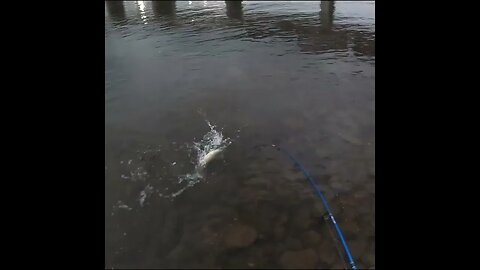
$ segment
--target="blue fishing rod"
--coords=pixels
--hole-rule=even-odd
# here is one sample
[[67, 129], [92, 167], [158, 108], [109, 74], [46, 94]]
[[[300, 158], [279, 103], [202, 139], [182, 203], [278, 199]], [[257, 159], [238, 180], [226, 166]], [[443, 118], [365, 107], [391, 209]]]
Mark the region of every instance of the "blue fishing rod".
[[319, 197], [328, 215], [328, 219], [330, 220], [334, 227], [337, 235], [340, 240], [342, 246], [346, 256], [351, 268], [352, 269], [356, 270], [357, 268], [352, 256], [349, 250], [345, 240], [337, 223], [336, 223], [335, 219], [325, 198], [313, 179], [308, 172], [290, 153], [276, 145], [272, 144], [273, 147], [279, 151], [280, 151], [287, 155], [290, 159], [295, 165], [295, 166], [299, 168], [307, 179], [314, 190], [316, 195]]

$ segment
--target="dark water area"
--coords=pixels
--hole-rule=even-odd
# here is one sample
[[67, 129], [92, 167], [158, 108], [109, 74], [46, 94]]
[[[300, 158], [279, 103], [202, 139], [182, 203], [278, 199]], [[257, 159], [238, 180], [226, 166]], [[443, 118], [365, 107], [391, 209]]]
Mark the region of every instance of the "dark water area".
[[[174, 2], [122, 1], [105, 3], [105, 268], [346, 268], [338, 244], [323, 216], [324, 210], [305, 178], [286, 157], [268, 145], [279, 144], [290, 151], [309, 171], [325, 195], [359, 268], [375, 268], [375, 2], [272, 2], [178, 1]], [[194, 182], [190, 180], [199, 162], [195, 146], [205, 149], [220, 142], [226, 146]]]

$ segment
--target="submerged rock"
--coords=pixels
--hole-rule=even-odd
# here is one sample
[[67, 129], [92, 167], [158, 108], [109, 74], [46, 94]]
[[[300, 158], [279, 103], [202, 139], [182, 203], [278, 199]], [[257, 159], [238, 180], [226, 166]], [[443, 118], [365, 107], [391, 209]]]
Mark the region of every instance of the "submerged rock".
[[302, 241], [307, 245], [313, 246], [317, 245], [320, 241], [321, 237], [320, 234], [312, 230], [311, 230], [303, 234]]
[[227, 248], [239, 248], [246, 247], [252, 244], [256, 240], [257, 236], [257, 231], [253, 228], [249, 226], [240, 224], [234, 224], [226, 229], [225, 234], [224, 242]]
[[347, 220], [349, 221], [344, 221], [339, 225], [342, 226], [342, 230], [343, 234], [346, 239], [353, 239], [361, 235], [361, 231], [357, 221], [355, 220]]
[[297, 230], [305, 230], [310, 226], [312, 222], [311, 217], [311, 213], [309, 209], [305, 208], [299, 208], [301, 209], [296, 209], [291, 220], [290, 221], [290, 225], [292, 229]]
[[285, 234], [285, 229], [282, 225], [278, 225], [274, 228], [273, 233], [274, 239], [279, 240], [283, 238]]
[[363, 240], [353, 240], [355, 241], [350, 241], [348, 244], [348, 246], [352, 254], [354, 254], [358, 257], [361, 258], [365, 258], [367, 254], [365, 254], [365, 251], [367, 251], [367, 242]]
[[301, 250], [303, 248], [302, 243], [300, 240], [292, 237], [290, 237], [285, 241], [287, 249], [292, 250]]
[[321, 265], [325, 265], [328, 266], [327, 269], [339, 269], [334, 267], [332, 267], [341, 263], [342, 258], [339, 257], [339, 254], [337, 249], [332, 241], [332, 237], [327, 237], [324, 242], [323, 240], [316, 249]]
[[284, 253], [281, 257], [279, 262], [281, 266], [285, 269], [315, 269], [318, 259], [313, 249], [305, 249], [298, 251], [288, 251]]
[[288, 220], [288, 214], [285, 212], [280, 212], [280, 213], [277, 218], [275, 222], [277, 224], [281, 225], [285, 224]]

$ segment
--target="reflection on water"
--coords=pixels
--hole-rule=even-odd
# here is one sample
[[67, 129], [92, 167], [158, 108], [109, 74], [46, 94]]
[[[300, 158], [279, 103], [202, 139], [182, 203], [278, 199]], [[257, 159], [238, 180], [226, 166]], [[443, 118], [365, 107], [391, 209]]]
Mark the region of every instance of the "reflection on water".
[[117, 22], [122, 21], [124, 20], [126, 15], [123, 1], [106, 1], [106, 5], [107, 9], [109, 15], [112, 20]]
[[159, 17], [166, 16], [174, 16], [176, 12], [176, 1], [152, 1], [152, 9], [155, 15]]
[[[298, 2], [242, 1], [106, 1], [105, 19], [105, 268], [341, 268], [345, 266], [322, 216], [323, 210], [304, 178], [284, 157], [271, 149], [259, 146], [274, 143], [281, 144], [300, 160], [316, 180], [327, 198], [359, 268], [375, 267], [375, 2], [313, 1]], [[200, 182], [184, 178], [198, 169], [198, 151], [192, 151], [192, 146], [212, 131], [205, 120], [215, 123], [215, 130], [234, 142], [220, 152], [205, 151], [204, 159], [212, 152]], [[216, 145], [219, 136], [212, 136], [212, 145]]]
[[334, 6], [334, 1], [322, 1], [321, 3], [320, 18], [322, 26], [324, 29], [329, 30], [331, 29], [333, 24]]
[[225, 1], [226, 5], [227, 13], [226, 13], [229, 18], [236, 19], [242, 21], [243, 21], [243, 17], [242, 2], [240, 1]]

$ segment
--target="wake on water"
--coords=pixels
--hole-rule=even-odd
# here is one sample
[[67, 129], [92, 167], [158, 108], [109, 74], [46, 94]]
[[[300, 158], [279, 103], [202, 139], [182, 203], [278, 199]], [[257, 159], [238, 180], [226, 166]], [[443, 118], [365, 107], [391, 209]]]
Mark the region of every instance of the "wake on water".
[[[136, 184], [145, 183], [147, 184], [136, 199], [141, 208], [147, 204], [148, 199], [156, 192], [160, 197], [172, 199], [183, 193], [187, 189], [202, 181], [205, 177], [205, 169], [211, 161], [218, 157], [233, 141], [229, 138], [224, 136], [221, 129], [218, 131], [216, 126], [205, 120], [210, 130], [198, 141], [186, 145], [187, 151], [185, 155], [189, 152], [193, 154], [191, 162], [194, 166], [189, 173], [185, 174], [177, 170], [171, 170], [165, 167], [169, 156], [169, 150], [165, 151], [160, 147], [153, 149], [148, 149], [141, 152], [140, 156], [136, 159], [131, 159], [127, 162], [121, 161], [119, 162], [128, 169], [121, 176], [122, 181], [128, 181]], [[124, 210], [132, 211], [132, 208], [120, 200], [116, 205], [113, 205], [112, 216], [115, 211]], [[176, 168], [180, 166], [180, 171], [183, 166], [174, 161], [169, 160], [168, 163], [172, 167]], [[181, 147], [172, 151], [182, 150], [182, 153], [185, 148]], [[163, 171], [161, 168], [158, 175], [155, 171], [163, 166]], [[162, 158], [161, 152], [163, 152], [167, 155]], [[174, 141], [171, 145], [177, 145]]]

